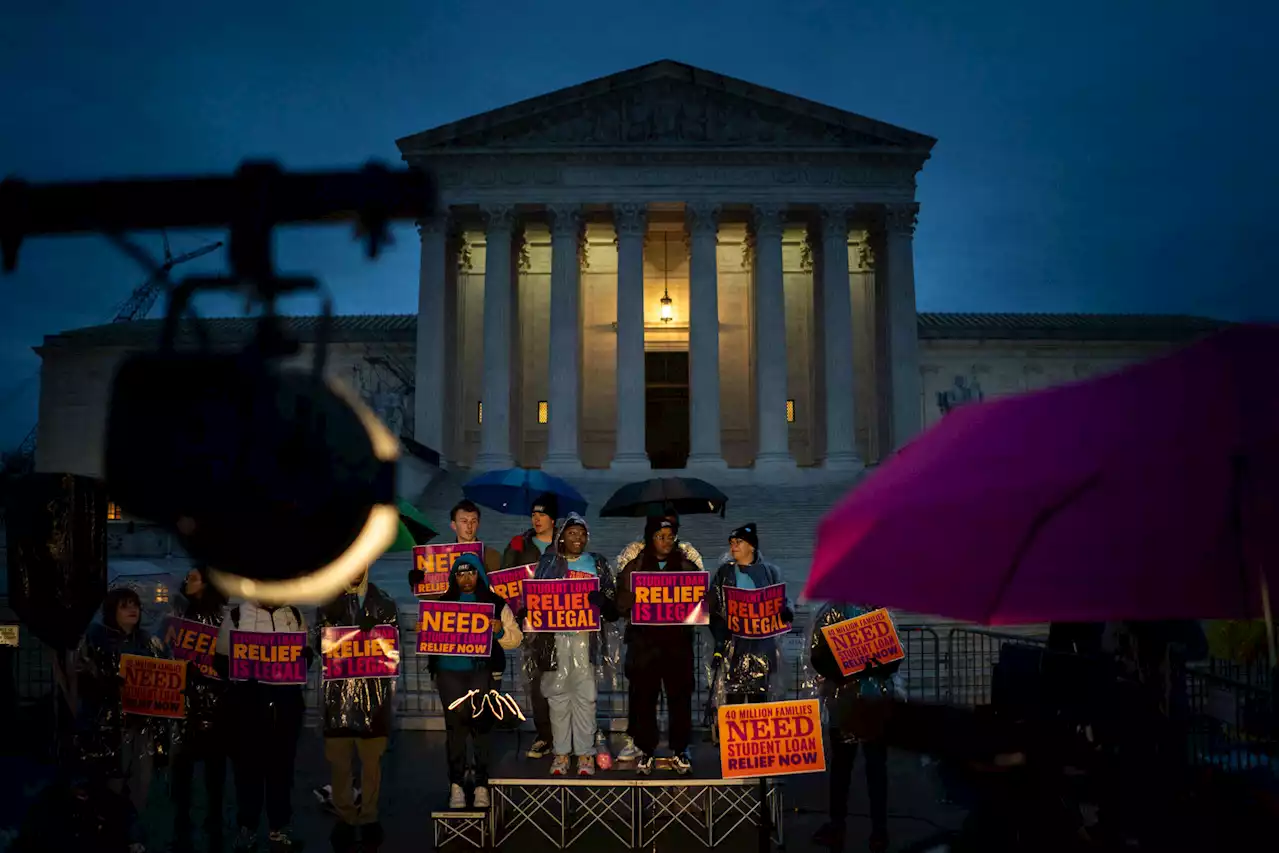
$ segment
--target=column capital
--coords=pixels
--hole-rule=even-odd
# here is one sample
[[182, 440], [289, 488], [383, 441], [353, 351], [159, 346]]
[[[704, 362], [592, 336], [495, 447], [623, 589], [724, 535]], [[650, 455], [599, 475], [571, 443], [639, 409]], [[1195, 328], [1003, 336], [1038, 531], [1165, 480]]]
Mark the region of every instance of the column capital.
[[711, 202], [691, 202], [685, 204], [685, 215], [686, 223], [690, 236], [701, 234], [717, 235], [718, 231], [719, 218], [721, 210], [721, 205]]
[[643, 203], [627, 203], [613, 204], [613, 215], [615, 231], [617, 236], [644, 236], [647, 229], [647, 205]]
[[554, 204], [546, 206], [551, 218], [551, 231], [552, 237], [576, 237], [582, 226], [582, 215], [581, 204]]
[[515, 210], [514, 206], [507, 204], [484, 205], [481, 209], [481, 214], [487, 232], [509, 232], [513, 230], [516, 222]]
[[884, 205], [883, 226], [886, 233], [896, 235], [911, 237], [914, 232], [920, 207], [918, 203], [897, 203]]
[[781, 238], [786, 223], [788, 208], [785, 204], [772, 203], [754, 204], [752, 211], [752, 224], [757, 237]]
[[849, 219], [851, 211], [851, 206], [842, 204], [827, 204], [820, 207], [821, 216], [820, 227], [823, 240], [847, 240], [849, 229]]
[[425, 239], [428, 235], [443, 234], [448, 235], [453, 223], [449, 214], [446, 210], [427, 217], [418, 218], [415, 223], [420, 239]]

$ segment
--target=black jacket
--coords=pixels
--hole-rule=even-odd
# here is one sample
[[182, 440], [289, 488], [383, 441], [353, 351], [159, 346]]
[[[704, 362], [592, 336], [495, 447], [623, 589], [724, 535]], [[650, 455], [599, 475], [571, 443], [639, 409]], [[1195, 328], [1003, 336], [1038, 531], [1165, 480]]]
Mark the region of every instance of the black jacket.
[[534, 543], [535, 533], [532, 527], [512, 538], [503, 552], [501, 566], [504, 569], [518, 566], [538, 563], [543, 553]]
[[[390, 733], [396, 678], [356, 678], [323, 682], [324, 737], [386, 738]], [[358, 626], [365, 630], [377, 625], [398, 626], [398, 611], [395, 602], [375, 585], [369, 582], [363, 609], [356, 594], [344, 594], [333, 602], [320, 608], [317, 613], [317, 626]]]
[[[634, 669], [646, 671], [677, 661], [675, 656], [686, 658], [692, 655], [695, 628], [680, 626], [635, 625], [628, 622], [624, 635], [626, 644], [624, 671], [629, 678]], [[695, 572], [701, 570], [685, 556], [679, 548], [675, 548], [666, 559], [664, 568], [659, 569], [656, 557], [649, 549], [645, 549], [627, 564], [617, 578], [616, 606], [619, 615], [629, 615], [634, 604], [634, 594], [631, 589], [631, 575], [636, 572]]]

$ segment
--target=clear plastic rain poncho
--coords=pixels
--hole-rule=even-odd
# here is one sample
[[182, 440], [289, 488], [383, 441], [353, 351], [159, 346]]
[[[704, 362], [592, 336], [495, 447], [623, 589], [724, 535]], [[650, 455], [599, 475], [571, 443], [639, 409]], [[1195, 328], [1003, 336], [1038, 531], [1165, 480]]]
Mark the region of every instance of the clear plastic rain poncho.
[[[329, 737], [389, 737], [397, 678], [345, 678], [323, 682], [323, 733]], [[320, 632], [326, 627], [345, 627], [367, 631], [378, 625], [398, 626], [398, 609], [395, 601], [374, 584], [369, 582], [362, 607], [358, 595], [349, 591], [317, 611], [315, 648], [320, 649]]]
[[563, 550], [563, 535], [566, 528], [573, 524], [581, 525], [589, 535], [582, 556], [593, 557], [603, 599], [601, 606], [601, 630], [597, 632], [525, 633], [524, 666], [526, 675], [531, 679], [553, 671], [558, 679], [568, 679], [571, 673], [590, 668], [598, 681], [607, 670], [617, 671], [621, 666], [622, 634], [616, 623], [618, 616], [615, 605], [616, 587], [616, 572], [605, 557], [590, 550], [589, 528], [583, 518], [575, 513], [569, 513], [563, 523], [557, 527], [553, 541], [538, 563], [534, 579], [559, 579], [571, 577], [568, 561]]
[[[714, 645], [712, 655], [703, 657], [712, 703], [717, 706], [737, 701], [744, 696], [760, 702], [772, 699], [782, 687], [782, 663], [780, 637], [764, 639], [747, 639], [730, 634], [724, 615], [726, 611], [724, 588], [736, 586], [736, 569], [750, 576], [756, 589], [784, 582], [779, 568], [765, 559], [763, 553], [757, 549], [752, 565], [744, 567], [737, 566], [729, 553], [723, 554], [718, 569], [712, 574], [709, 598], [710, 612], [710, 631]], [[783, 607], [790, 608], [789, 598]]]
[[[222, 708], [228, 682], [210, 673], [201, 672], [200, 668], [193, 663], [187, 667], [187, 711], [185, 719], [176, 722], [173, 728], [173, 751], [181, 749], [184, 743], [225, 724], [225, 715]], [[226, 600], [210, 586], [206, 586], [202, 595], [194, 599], [187, 597], [185, 582], [181, 592], [175, 599], [171, 616], [218, 628], [225, 616]], [[164, 630], [162, 621], [160, 631]]]
[[[869, 613], [877, 608], [854, 604], [822, 604], [813, 607], [801, 664], [801, 695], [821, 699], [824, 728], [840, 730], [851, 716], [856, 703], [870, 699], [906, 699], [905, 688], [899, 661], [847, 677], [843, 676], [821, 629]], [[858, 738], [846, 733], [840, 736], [848, 742], [855, 742]]]

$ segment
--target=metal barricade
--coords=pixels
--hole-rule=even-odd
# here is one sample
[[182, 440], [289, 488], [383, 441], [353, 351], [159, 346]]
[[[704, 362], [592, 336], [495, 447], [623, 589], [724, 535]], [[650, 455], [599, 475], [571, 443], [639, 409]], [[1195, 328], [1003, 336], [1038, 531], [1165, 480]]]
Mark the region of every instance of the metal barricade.
[[967, 627], [955, 627], [948, 631], [945, 665], [945, 688], [942, 699], [949, 704], [968, 706], [987, 704], [991, 702], [992, 678], [993, 668], [998, 661], [1003, 647], [1007, 644], [1044, 648], [1045, 640], [1041, 637], [1003, 633]]
[[1263, 771], [1274, 781], [1277, 770], [1277, 693], [1274, 679], [1270, 684], [1252, 684], [1216, 675], [1211, 666], [1203, 669], [1190, 669], [1186, 675], [1189, 716], [1188, 746], [1191, 763], [1233, 773]]

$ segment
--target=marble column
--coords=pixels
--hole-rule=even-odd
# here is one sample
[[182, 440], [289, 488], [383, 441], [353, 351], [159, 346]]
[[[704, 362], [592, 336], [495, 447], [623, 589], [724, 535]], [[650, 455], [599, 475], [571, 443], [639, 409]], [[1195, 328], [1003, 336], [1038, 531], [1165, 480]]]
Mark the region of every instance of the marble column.
[[549, 362], [548, 451], [543, 463], [543, 469], [570, 472], [582, 470], [579, 446], [579, 405], [581, 381], [581, 343], [579, 242], [583, 225], [579, 205], [554, 205], [549, 207], [552, 240]]
[[414, 440], [441, 454], [443, 459], [445, 452], [445, 432], [450, 411], [447, 404], [446, 317], [448, 218], [446, 214], [419, 220], [417, 224], [420, 238], [420, 260], [414, 390]]
[[483, 307], [483, 407], [480, 450], [472, 467], [480, 471], [512, 467], [514, 463], [511, 448], [511, 421], [510, 414], [513, 323], [512, 318], [513, 288], [511, 261], [511, 251], [515, 209], [509, 205], [484, 208], [486, 243]]
[[848, 254], [848, 221], [849, 209], [844, 205], [823, 206], [821, 222], [822, 244], [822, 275], [826, 432], [826, 452], [823, 468], [838, 471], [855, 471], [862, 467], [856, 444], [854, 345]]
[[782, 241], [786, 212], [785, 205], [756, 205], [753, 212], [755, 241], [754, 276], [757, 427], [758, 445], [755, 461], [755, 469], [790, 469], [796, 466], [789, 447], [786, 413], [787, 385], [786, 328]]
[[686, 220], [690, 241], [689, 369], [690, 373], [690, 453], [686, 467], [723, 469], [727, 466], [722, 456], [721, 441], [717, 252], [719, 207], [708, 203], [691, 203], [686, 205]]
[[918, 323], [914, 281], [913, 238], [919, 204], [886, 204], [884, 213], [882, 241], [884, 259], [878, 266], [878, 274], [888, 275], [883, 290], [889, 301], [889, 357], [891, 392], [892, 445], [895, 451], [912, 438], [921, 430], [921, 384], [918, 350]]
[[651, 470], [646, 451], [645, 414], [644, 285], [644, 244], [647, 222], [647, 210], [644, 204], [614, 204], [614, 218], [617, 241], [617, 404], [616, 449], [611, 465], [612, 470], [640, 473]]

